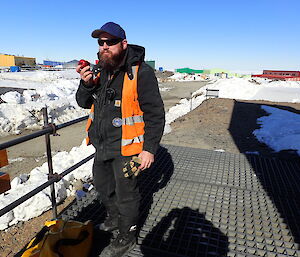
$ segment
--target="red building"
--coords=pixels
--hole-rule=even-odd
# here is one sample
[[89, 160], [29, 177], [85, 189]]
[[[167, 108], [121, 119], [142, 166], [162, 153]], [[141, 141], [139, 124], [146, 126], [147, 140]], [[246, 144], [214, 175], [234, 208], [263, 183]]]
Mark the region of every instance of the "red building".
[[252, 77], [258, 77], [270, 79], [274, 80], [278, 80], [295, 81], [300, 81], [300, 71], [282, 71], [268, 70], [264, 70], [262, 75], [252, 75]]

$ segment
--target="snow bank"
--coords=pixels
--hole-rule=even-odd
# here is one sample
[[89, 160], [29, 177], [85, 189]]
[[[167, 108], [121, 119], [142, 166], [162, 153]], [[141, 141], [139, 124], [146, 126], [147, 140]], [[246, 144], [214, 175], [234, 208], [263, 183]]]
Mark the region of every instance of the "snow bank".
[[285, 149], [288, 150], [292, 149], [297, 151], [298, 155], [300, 155], [300, 115], [291, 112], [268, 106], [263, 105], [262, 108], [271, 115], [265, 116], [258, 119], [258, 123], [260, 124], [261, 128], [254, 131], [253, 133], [257, 138], [261, 142], [265, 143], [270, 147], [276, 152], [280, 151]]
[[0, 73], [0, 86], [30, 88], [21, 94], [15, 91], [8, 92], [0, 96], [6, 103], [0, 104], [0, 136], [11, 134], [17, 134], [26, 128], [27, 129], [37, 129], [42, 127], [43, 123], [41, 109], [47, 105], [50, 121], [58, 124], [83, 116], [87, 115], [88, 111], [83, 109], [78, 106], [75, 100], [75, 96], [79, 83], [79, 79], [77, 73], [73, 70], [67, 70], [69, 71], [52, 72], [40, 71], [32, 72], [10, 73]]
[[219, 79], [215, 82], [208, 85], [200, 89], [196, 93], [205, 93], [207, 88], [212, 89], [219, 89], [219, 98], [225, 98], [245, 100], [262, 100], [278, 102], [291, 102], [293, 103], [300, 102], [300, 82], [296, 81], [273, 81], [261, 79], [255, 79], [259, 84], [252, 82], [251, 83], [251, 79], [241, 78], [233, 78], [229, 79]]
[[[6, 229], [7, 227], [17, 223], [19, 221], [25, 221], [40, 215], [45, 211], [51, 208], [51, 202], [50, 187], [48, 187], [0, 218], [0, 230]], [[42, 184], [48, 180], [48, 166], [46, 162], [42, 166], [34, 168], [28, 175], [23, 174], [13, 179], [11, 183], [11, 189], [4, 194], [0, 194], [0, 209], [1, 209]], [[74, 171], [64, 177], [62, 180], [55, 184], [55, 189], [57, 202], [61, 202], [68, 196], [75, 193], [74, 186], [78, 180], [86, 181], [92, 177], [92, 159]], [[59, 174], [79, 161], [94, 153], [94, 148], [91, 146], [86, 146], [84, 140], [81, 145], [82, 146], [72, 148], [70, 152], [60, 152], [53, 156], [53, 168], [54, 172]]]

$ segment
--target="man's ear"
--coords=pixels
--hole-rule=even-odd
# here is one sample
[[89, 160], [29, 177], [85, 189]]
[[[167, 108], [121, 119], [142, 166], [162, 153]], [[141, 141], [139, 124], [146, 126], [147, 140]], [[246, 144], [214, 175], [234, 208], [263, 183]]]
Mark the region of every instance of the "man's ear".
[[127, 45], [128, 45], [127, 39], [125, 39], [120, 43], [122, 43], [123, 49], [126, 50], [127, 49]]

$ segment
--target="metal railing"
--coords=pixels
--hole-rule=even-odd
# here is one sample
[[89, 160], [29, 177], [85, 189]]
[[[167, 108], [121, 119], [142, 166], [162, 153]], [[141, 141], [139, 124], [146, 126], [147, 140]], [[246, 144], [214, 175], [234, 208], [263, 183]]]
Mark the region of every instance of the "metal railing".
[[49, 174], [48, 172], [48, 181], [39, 186], [0, 210], [0, 217], [7, 213], [16, 207], [32, 197], [46, 188], [50, 185], [51, 193], [51, 197], [53, 218], [56, 219], [57, 217], [57, 207], [56, 203], [54, 183], [59, 181], [65, 176], [93, 158], [94, 154], [89, 156], [72, 166], [66, 170], [59, 174], [53, 173], [52, 158], [51, 149], [50, 134], [55, 135], [57, 130], [61, 129], [88, 119], [88, 115], [59, 125], [56, 125], [52, 123], [49, 123], [48, 117], [47, 108], [43, 108], [42, 111], [43, 113], [44, 125], [43, 129], [25, 136], [12, 140], [5, 142], [0, 144], [0, 150], [28, 141], [41, 136], [45, 135], [46, 149], [47, 158]]

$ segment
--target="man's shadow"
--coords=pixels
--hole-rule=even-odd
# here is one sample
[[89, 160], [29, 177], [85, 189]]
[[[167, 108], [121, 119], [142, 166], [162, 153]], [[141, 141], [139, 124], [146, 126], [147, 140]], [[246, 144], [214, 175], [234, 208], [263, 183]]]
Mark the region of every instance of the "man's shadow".
[[225, 256], [228, 252], [228, 238], [217, 228], [213, 226], [213, 224], [205, 219], [205, 214], [199, 213], [198, 210], [194, 210], [188, 207], [178, 208], [173, 209], [164, 217], [161, 220], [144, 239], [141, 246], [141, 251], [145, 257], [160, 256], [168, 257], [169, 256], [184, 256], [188, 257], [209, 256]]
[[166, 186], [173, 174], [174, 170], [174, 164], [171, 156], [167, 149], [161, 146], [160, 146], [155, 157], [155, 161], [153, 167], [144, 172], [139, 178], [138, 180], [141, 196], [140, 214], [138, 228], [139, 232], [143, 225], [149, 214], [150, 209], [153, 202], [153, 194]]

